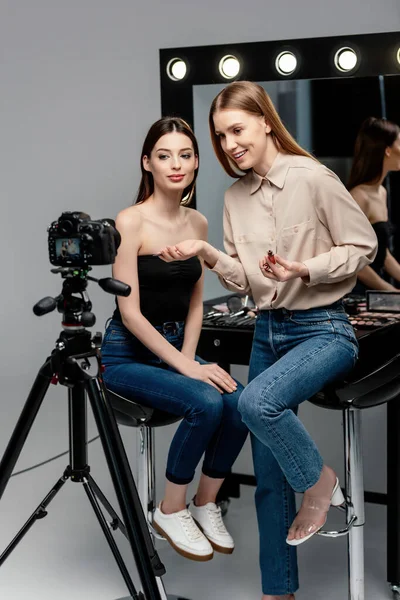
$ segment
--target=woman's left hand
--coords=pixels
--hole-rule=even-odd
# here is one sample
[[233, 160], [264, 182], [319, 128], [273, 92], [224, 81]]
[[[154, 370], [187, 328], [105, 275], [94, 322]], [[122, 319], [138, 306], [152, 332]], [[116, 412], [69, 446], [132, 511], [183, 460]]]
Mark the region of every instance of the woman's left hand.
[[307, 279], [309, 276], [309, 271], [304, 263], [293, 261], [288, 261], [276, 254], [272, 256], [275, 261], [274, 263], [267, 254], [259, 262], [259, 266], [263, 276], [271, 280], [284, 282], [296, 278], [301, 277]]

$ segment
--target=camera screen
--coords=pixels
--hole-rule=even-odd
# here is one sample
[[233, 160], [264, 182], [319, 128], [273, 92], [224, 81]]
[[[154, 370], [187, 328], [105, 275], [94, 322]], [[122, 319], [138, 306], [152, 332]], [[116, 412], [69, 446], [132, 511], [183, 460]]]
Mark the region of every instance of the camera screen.
[[81, 257], [80, 252], [80, 238], [59, 238], [55, 240], [56, 250], [56, 258], [66, 262], [79, 262]]

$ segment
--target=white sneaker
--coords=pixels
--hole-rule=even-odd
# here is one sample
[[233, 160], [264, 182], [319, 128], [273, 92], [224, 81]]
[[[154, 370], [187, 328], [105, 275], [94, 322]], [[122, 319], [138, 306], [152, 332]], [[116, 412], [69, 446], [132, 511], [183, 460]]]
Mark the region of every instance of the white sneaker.
[[213, 549], [210, 543], [195, 523], [188, 509], [185, 509], [175, 513], [169, 514], [164, 514], [161, 510], [161, 504], [154, 511], [152, 524], [155, 530], [165, 537], [171, 545], [178, 553], [187, 558], [198, 561], [207, 561], [213, 558]]
[[210, 542], [212, 546], [216, 551], [227, 554], [231, 554], [234, 549], [234, 542], [227, 530], [222, 519], [221, 512], [221, 508], [214, 503], [210, 502], [203, 506], [199, 507], [195, 505], [193, 499], [189, 505], [189, 509], [192, 514], [194, 519]]

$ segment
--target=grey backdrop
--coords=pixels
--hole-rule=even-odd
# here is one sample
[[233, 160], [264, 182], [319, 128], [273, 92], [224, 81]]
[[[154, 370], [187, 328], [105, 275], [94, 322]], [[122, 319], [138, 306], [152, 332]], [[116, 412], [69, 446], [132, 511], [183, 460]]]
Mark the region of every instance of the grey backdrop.
[[[64, 210], [85, 210], [95, 218], [111, 216], [130, 203], [139, 180], [138, 158], [143, 137], [149, 125], [160, 116], [160, 98], [158, 49], [168, 47], [390, 31], [400, 26], [399, 0], [339, 0], [335, 2], [281, 0], [278, 4], [255, 0], [234, 4], [219, 0], [188, 3], [181, 0], [118, 1], [96, 0], [0, 0], [0, 149], [2, 229], [1, 343], [0, 358], [1, 388], [0, 453], [4, 450], [37, 370], [51, 350], [61, 326], [57, 313], [39, 319], [32, 314], [32, 305], [42, 296], [58, 294], [62, 280], [49, 272], [46, 226]], [[127, 593], [82, 490], [69, 482], [52, 505], [49, 516], [32, 530], [0, 571], [0, 596], [4, 598], [41, 597], [83, 600], [112, 598]], [[67, 459], [60, 459], [43, 468], [12, 479], [0, 504], [0, 547], [4, 546], [62, 472]], [[52, 387], [16, 468], [24, 468], [67, 448], [66, 391]], [[382, 492], [385, 488], [384, 463], [384, 411], [370, 411], [366, 420], [366, 479], [368, 486]], [[316, 409], [306, 409], [301, 413], [328, 461], [337, 468], [341, 465], [340, 419]], [[98, 320], [95, 330], [101, 329], [114, 304], [112, 299], [91, 283], [89, 290]], [[90, 447], [90, 461], [96, 478], [112, 500], [111, 487], [98, 441]], [[162, 483], [164, 461], [172, 430], [161, 431], [157, 441], [159, 479]], [[238, 469], [252, 472], [248, 448], [238, 460]], [[133, 432], [123, 431], [129, 454], [135, 460]], [[109, 274], [109, 267], [94, 269], [94, 275]], [[96, 435], [91, 421], [89, 435]], [[76, 582], [71, 596], [71, 578]]]

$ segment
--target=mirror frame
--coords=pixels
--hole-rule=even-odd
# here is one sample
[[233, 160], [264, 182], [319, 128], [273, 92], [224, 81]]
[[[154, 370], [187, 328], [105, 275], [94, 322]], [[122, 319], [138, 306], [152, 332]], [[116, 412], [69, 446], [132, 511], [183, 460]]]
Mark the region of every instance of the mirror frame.
[[[194, 129], [193, 85], [226, 84], [236, 80], [269, 81], [311, 79], [372, 77], [386, 75], [400, 75], [400, 32], [391, 32], [299, 39], [202, 46], [159, 49], [161, 90], [161, 106], [162, 116], [178, 116], [184, 118]], [[346, 73], [341, 72], [334, 66], [334, 57], [337, 50], [345, 46], [350, 46], [355, 50], [359, 58], [358, 64], [353, 71]], [[281, 76], [275, 67], [276, 56], [284, 50], [290, 50], [296, 54], [299, 61], [295, 70], [290, 76]], [[219, 62], [226, 55], [233, 55], [241, 60], [242, 66], [238, 76], [228, 80], [221, 75], [218, 68]], [[187, 74], [181, 81], [174, 81], [166, 74], [169, 61], [177, 57], [184, 59], [187, 64]], [[192, 199], [191, 206], [196, 209], [196, 192]]]
[[[400, 48], [400, 32], [383, 33], [287, 40], [160, 49], [160, 59], [161, 101], [162, 116], [171, 115], [181, 116], [193, 126], [193, 85], [226, 83], [237, 80], [267, 81], [351, 77], [359, 77], [400, 74], [400, 64], [397, 58], [397, 54]], [[353, 47], [359, 56], [359, 64], [351, 73], [341, 73], [334, 65], [334, 56], [337, 50], [344, 46]], [[291, 50], [298, 56], [298, 66], [291, 76], [281, 76], [275, 68], [275, 59], [282, 50]], [[228, 80], [221, 75], [218, 69], [219, 61], [226, 55], [234, 55], [241, 60], [243, 66], [238, 76]], [[174, 57], [179, 57], [187, 61], [188, 69], [185, 78], [179, 81], [172, 81], [167, 74], [167, 65]]]

